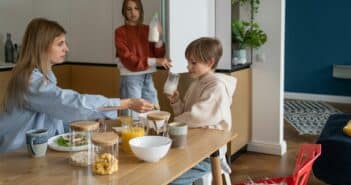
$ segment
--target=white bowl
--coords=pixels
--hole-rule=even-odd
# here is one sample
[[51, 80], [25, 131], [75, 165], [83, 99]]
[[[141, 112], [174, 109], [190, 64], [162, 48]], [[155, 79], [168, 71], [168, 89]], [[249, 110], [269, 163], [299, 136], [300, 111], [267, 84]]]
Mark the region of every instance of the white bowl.
[[129, 141], [129, 144], [133, 153], [134, 153], [136, 157], [147, 162], [157, 162], [167, 154], [170, 148], [172, 141], [170, 138], [161, 136], [144, 136], [140, 137], [134, 138]]

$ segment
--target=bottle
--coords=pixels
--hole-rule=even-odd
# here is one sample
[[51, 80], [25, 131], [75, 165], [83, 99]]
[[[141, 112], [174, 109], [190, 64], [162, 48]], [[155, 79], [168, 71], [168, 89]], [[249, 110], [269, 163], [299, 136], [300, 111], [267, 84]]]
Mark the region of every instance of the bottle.
[[13, 44], [11, 40], [11, 34], [9, 33], [7, 33], [7, 38], [5, 44], [5, 62], [8, 63], [14, 63], [14, 48]]
[[159, 40], [160, 34], [158, 29], [159, 23], [158, 13], [155, 13], [149, 25], [149, 31], [148, 40], [151, 42], [158, 42]]
[[14, 57], [14, 63], [17, 63], [17, 61], [19, 53], [19, 49], [17, 44], [14, 44], [14, 53], [13, 51], [14, 55], [13, 53]]

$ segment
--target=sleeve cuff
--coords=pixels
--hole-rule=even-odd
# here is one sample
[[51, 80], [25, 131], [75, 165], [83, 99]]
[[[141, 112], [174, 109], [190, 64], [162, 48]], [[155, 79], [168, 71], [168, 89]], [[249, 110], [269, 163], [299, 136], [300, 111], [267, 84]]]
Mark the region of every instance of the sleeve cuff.
[[108, 107], [109, 106], [120, 106], [120, 99], [118, 98], [113, 98], [109, 99]]
[[149, 67], [153, 67], [156, 68], [156, 58], [148, 58], [148, 65]]

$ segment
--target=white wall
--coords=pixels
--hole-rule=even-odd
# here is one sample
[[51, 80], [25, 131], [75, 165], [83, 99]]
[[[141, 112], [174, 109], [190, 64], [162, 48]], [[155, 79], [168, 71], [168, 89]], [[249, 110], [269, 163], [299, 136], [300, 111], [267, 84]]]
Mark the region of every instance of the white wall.
[[[7, 31], [13, 34], [13, 43], [21, 43], [22, 38], [26, 27], [32, 18], [39, 17], [43, 17], [57, 21], [67, 30], [67, 41], [69, 45], [70, 51], [67, 56], [67, 60], [77, 62], [106, 63], [113, 63], [115, 57], [114, 36], [114, 30], [117, 25], [121, 25], [123, 21], [121, 13], [122, 0], [105, 0], [101, 1], [91, 0], [63, 0], [59, 1], [55, 0], [0, 0], [0, 62], [4, 62], [4, 45]], [[159, 0], [148, 0], [147, 8], [154, 9], [159, 9]], [[148, 10], [145, 17], [149, 19], [154, 12]]]
[[20, 43], [24, 32], [24, 30], [28, 22], [31, 20], [32, 16], [32, 0], [1, 0], [0, 3], [0, 62], [4, 62], [4, 45], [6, 38], [6, 34], [7, 32], [12, 33], [12, 41], [15, 43]]
[[281, 155], [286, 152], [286, 143], [284, 140], [283, 119], [284, 77], [284, 57], [285, 13], [285, 0], [262, 0], [260, 6], [259, 13], [256, 18], [263, 30], [267, 33], [268, 39], [266, 44], [261, 48], [261, 52], [266, 56], [266, 60], [263, 62], [257, 62], [254, 57], [252, 67], [252, 139], [248, 146], [248, 150], [258, 152]]
[[231, 34], [231, 13], [232, 9], [230, 0], [218, 0], [216, 1], [215, 2], [215, 36], [221, 41], [223, 49], [223, 55], [220, 60], [217, 66], [217, 69], [227, 69], [227, 70], [232, 68], [231, 61], [231, 50], [232, 45]]

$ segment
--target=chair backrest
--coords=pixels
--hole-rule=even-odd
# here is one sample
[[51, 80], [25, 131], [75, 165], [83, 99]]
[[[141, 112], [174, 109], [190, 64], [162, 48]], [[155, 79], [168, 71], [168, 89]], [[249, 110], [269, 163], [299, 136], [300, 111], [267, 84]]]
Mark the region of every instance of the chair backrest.
[[302, 144], [300, 148], [298, 156], [293, 174], [293, 179], [294, 185], [306, 185], [308, 181], [309, 176], [312, 169], [312, 166], [315, 160], [320, 156], [321, 152], [321, 145], [319, 144]]

